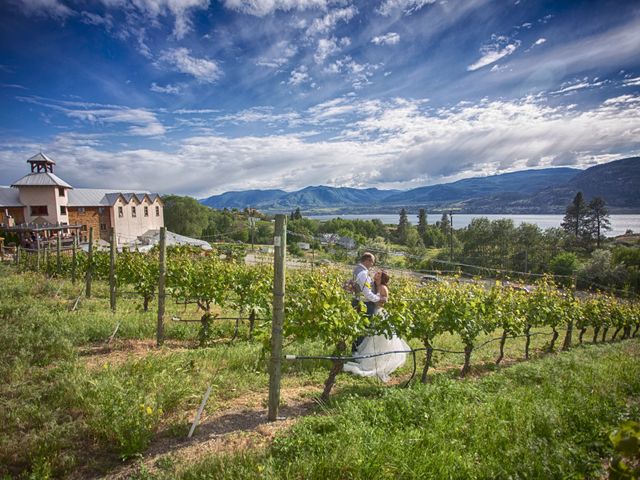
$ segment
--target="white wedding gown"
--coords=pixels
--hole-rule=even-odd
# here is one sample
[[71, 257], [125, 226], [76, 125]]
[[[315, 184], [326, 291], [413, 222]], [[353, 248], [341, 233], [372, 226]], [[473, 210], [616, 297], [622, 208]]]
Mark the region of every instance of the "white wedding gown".
[[[375, 376], [385, 383], [390, 380], [390, 374], [405, 363], [407, 353], [390, 353], [383, 355], [379, 355], [386, 352], [406, 352], [410, 351], [410, 347], [405, 341], [393, 334], [392, 338], [388, 338], [384, 335], [366, 336], [353, 355], [356, 358], [362, 356], [368, 358], [361, 358], [355, 361], [345, 363], [343, 367], [343, 371], [364, 377], [371, 377]], [[379, 316], [385, 312], [381, 309], [374, 314]]]

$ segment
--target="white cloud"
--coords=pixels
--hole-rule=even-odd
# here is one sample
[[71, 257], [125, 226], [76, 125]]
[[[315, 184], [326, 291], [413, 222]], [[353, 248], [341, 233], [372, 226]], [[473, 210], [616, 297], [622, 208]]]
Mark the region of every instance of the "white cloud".
[[536, 40], [533, 45], [536, 46], [541, 45], [547, 41], [546, 38], [540, 38]]
[[132, 108], [123, 106], [74, 101], [67, 101], [51, 100], [33, 96], [31, 97], [16, 97], [18, 100], [41, 106], [62, 113], [68, 117], [82, 122], [94, 125], [104, 125], [115, 126], [122, 124], [129, 126], [125, 132], [119, 131], [116, 133], [136, 136], [161, 136], [167, 131], [153, 111], [142, 108]]
[[340, 51], [341, 50], [337, 43], [337, 40], [334, 38], [329, 38], [327, 39], [323, 38], [318, 41], [318, 45], [316, 51], [314, 55], [314, 59], [317, 64], [323, 64], [327, 57]]
[[301, 11], [313, 9], [320, 9], [325, 10], [328, 4], [328, 0], [223, 0], [225, 7], [229, 9], [260, 17], [272, 14], [279, 10], [287, 12], [290, 11]]
[[102, 16], [98, 14], [86, 11], [81, 11], [81, 21], [86, 24], [90, 25], [99, 26], [104, 26], [109, 31], [113, 26], [113, 17], [109, 14]]
[[381, 36], [377, 36], [372, 38], [371, 42], [377, 45], [393, 45], [397, 44], [400, 40], [400, 36], [395, 32], [391, 32]]
[[623, 80], [623, 85], [626, 86], [640, 86], [640, 77], [631, 78], [631, 77]]
[[195, 10], [206, 10], [209, 6], [210, 0], [101, 0], [103, 4], [109, 8], [116, 8], [126, 11], [131, 23], [140, 24], [139, 19], [133, 18], [130, 14], [133, 12], [140, 12], [146, 19], [145, 25], [149, 23], [153, 24], [160, 16], [166, 16], [171, 15], [175, 19], [174, 23], [173, 36], [180, 41], [191, 29], [191, 13]]
[[481, 58], [467, 67], [467, 71], [474, 71], [496, 62], [501, 59], [514, 53], [521, 43], [519, 40], [512, 41], [508, 37], [502, 36], [498, 36], [494, 34], [491, 42], [482, 46], [479, 52], [482, 54]]
[[291, 112], [278, 114], [273, 112], [273, 108], [269, 107], [255, 107], [250, 109], [245, 110], [232, 114], [223, 115], [216, 118], [216, 121], [221, 124], [226, 123], [240, 124], [262, 122], [271, 125], [279, 124], [283, 123], [289, 126], [295, 126], [299, 124], [301, 116], [295, 112]]
[[377, 12], [382, 15], [387, 16], [397, 10], [401, 10], [406, 15], [410, 15], [427, 5], [434, 4], [437, 0], [386, 0], [378, 7]]
[[22, 12], [28, 15], [41, 16], [48, 16], [59, 20], [63, 20], [71, 16], [76, 15], [76, 12], [67, 6], [62, 2], [58, 0], [13, 0], [12, 3], [16, 3]]
[[[26, 157], [29, 150], [43, 150], [58, 162], [58, 174], [73, 185], [79, 187], [121, 187], [124, 179], [135, 184], [130, 186], [161, 192], [203, 196], [233, 189], [266, 188], [294, 189], [314, 184], [407, 188], [481, 174], [497, 173], [516, 169], [560, 165], [584, 166], [640, 153], [640, 95], [628, 94], [608, 99], [582, 112], [573, 106], [552, 106], [543, 98], [526, 97], [519, 100], [464, 102], [446, 107], [434, 108], [425, 100], [403, 99], [364, 101], [350, 95], [326, 101], [301, 112], [277, 111], [269, 107], [260, 107], [231, 114], [208, 117], [206, 122], [193, 122], [194, 131], [206, 131], [207, 124], [226, 122], [263, 122], [281, 127], [293, 120], [304, 132], [297, 134], [285, 132], [262, 136], [248, 135], [224, 136], [220, 133], [193, 135], [172, 142], [171, 151], [160, 141], [157, 148], [139, 149], [124, 147], [117, 151], [103, 147], [100, 136], [62, 135], [36, 146], [6, 141], [0, 147], [0, 160]], [[138, 127], [140, 134], [151, 134], [158, 122], [155, 112], [141, 109], [77, 102], [57, 102], [59, 111], [92, 125], [108, 124]], [[215, 170], [216, 176], [201, 175], [202, 169]], [[11, 171], [7, 183], [16, 179], [21, 173]], [[328, 131], [339, 132], [330, 140], [326, 139]], [[29, 97], [33, 103], [44, 104], [41, 99]]]
[[165, 86], [158, 85], [154, 82], [153, 82], [150, 88], [150, 90], [157, 93], [174, 94], [179, 94], [180, 92], [180, 87], [178, 86], [174, 86], [170, 84], [168, 84]]
[[596, 81], [599, 79], [590, 80], [587, 76], [584, 79], [571, 82], [567, 82], [562, 84], [560, 89], [549, 93], [554, 94], [565, 94], [572, 93], [576, 91], [585, 89], [590, 88], [594, 88], [602, 86], [610, 82], [606, 81], [608, 80]]
[[303, 65], [292, 71], [288, 83], [290, 85], [297, 86], [310, 81], [311, 79], [308, 73], [307, 67]]
[[325, 34], [333, 30], [340, 21], [348, 23], [359, 11], [353, 6], [348, 6], [350, 7], [332, 10], [322, 17], [314, 19], [314, 20], [307, 30], [307, 35], [312, 36], [318, 34]]
[[11, 88], [23, 90], [28, 90], [27, 88], [21, 85], [17, 84], [0, 84], [0, 87], [5, 88]]
[[205, 83], [213, 83], [220, 77], [222, 73], [216, 62], [210, 59], [192, 57], [189, 49], [182, 47], [174, 49], [166, 50], [161, 54], [160, 60], [173, 66], [180, 72], [193, 76], [198, 80]]
[[286, 64], [298, 51], [297, 47], [285, 40], [282, 40], [272, 45], [260, 58], [256, 63], [257, 65], [272, 68], [279, 68]]

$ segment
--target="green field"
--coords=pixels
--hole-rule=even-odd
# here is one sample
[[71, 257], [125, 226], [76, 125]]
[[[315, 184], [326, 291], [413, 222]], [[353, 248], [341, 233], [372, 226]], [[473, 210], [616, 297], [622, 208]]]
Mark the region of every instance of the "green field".
[[[263, 348], [267, 328], [258, 329], [257, 339], [249, 340], [246, 325], [232, 344], [233, 322], [215, 323], [212, 346], [198, 348], [198, 324], [167, 321], [165, 347], [155, 348], [155, 303], [144, 313], [139, 298], [119, 298], [117, 313], [109, 311], [108, 285], [96, 282], [92, 299], [81, 298], [76, 311], [69, 311], [82, 289], [66, 280], [50, 279], [35, 273], [16, 274], [10, 267], [0, 265], [0, 478], [81, 478], [107, 476], [146, 478], [595, 478], [601, 476], [612, 451], [607, 436], [624, 418], [640, 419], [640, 341], [634, 339], [616, 343], [581, 346], [560, 354], [542, 354], [549, 336], [533, 336], [534, 359], [522, 363], [524, 339], [507, 340], [505, 367], [494, 366], [498, 346], [495, 341], [474, 352], [472, 375], [463, 381], [457, 378], [462, 361], [461, 355], [437, 353], [430, 384], [400, 388], [411, 375], [411, 361], [395, 374], [393, 385], [341, 375], [329, 405], [316, 402], [329, 367], [326, 361], [287, 362], [284, 366], [282, 412], [290, 418], [273, 426], [265, 423], [268, 355]], [[201, 425], [191, 442], [184, 439], [202, 396], [209, 384], [214, 386]], [[286, 345], [285, 354], [328, 354], [318, 341]], [[449, 334], [435, 338], [434, 346], [461, 351], [461, 340]], [[193, 307], [170, 304], [167, 312], [191, 319], [199, 316]], [[119, 323], [114, 340], [106, 344]]]

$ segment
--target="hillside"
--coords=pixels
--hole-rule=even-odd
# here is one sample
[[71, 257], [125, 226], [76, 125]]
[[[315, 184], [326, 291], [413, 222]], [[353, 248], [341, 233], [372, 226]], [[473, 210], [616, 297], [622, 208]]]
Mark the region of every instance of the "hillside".
[[413, 212], [422, 207], [437, 211], [453, 208], [462, 213], [562, 213], [577, 192], [582, 191], [587, 200], [597, 196], [604, 198], [611, 212], [626, 213], [640, 212], [640, 157], [633, 157], [595, 166], [584, 170], [568, 168], [553, 168], [521, 171], [491, 176], [465, 179], [450, 183], [421, 187], [406, 191], [319, 186], [311, 186], [295, 192], [285, 192], [281, 190], [251, 190], [239, 192], [229, 192], [202, 200], [203, 204], [216, 208], [238, 208], [253, 207], [266, 212], [288, 212], [298, 207], [306, 213], [392, 213], [404, 206]]
[[550, 168], [539, 170], [528, 170], [498, 175], [465, 179], [451, 183], [417, 188], [391, 196], [385, 200], [390, 203], [408, 204], [413, 203], [452, 201], [461, 201], [494, 195], [509, 193], [517, 193], [522, 194], [533, 193], [543, 188], [565, 184], [581, 172], [580, 170], [568, 168]]

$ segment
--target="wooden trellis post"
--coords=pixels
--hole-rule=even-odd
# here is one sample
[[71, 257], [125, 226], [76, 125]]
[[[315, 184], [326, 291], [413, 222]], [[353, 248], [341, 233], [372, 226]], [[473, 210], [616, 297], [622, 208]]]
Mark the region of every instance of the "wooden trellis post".
[[89, 235], [88, 258], [88, 263], [86, 275], [86, 286], [85, 290], [86, 298], [90, 298], [91, 296], [92, 277], [93, 265], [93, 227], [89, 227]]
[[158, 347], [162, 345], [164, 341], [164, 324], [163, 322], [165, 310], [165, 292], [166, 270], [166, 231], [165, 227], [160, 227], [159, 261], [158, 297], [157, 333], [157, 345]]
[[281, 364], [284, 315], [285, 278], [286, 262], [286, 230], [287, 216], [283, 214], [277, 214], [275, 220], [274, 245], [274, 280], [273, 303], [273, 315], [271, 341], [271, 355], [269, 369], [269, 388], [268, 411], [268, 421], [274, 421], [278, 419], [278, 413], [280, 397]]

